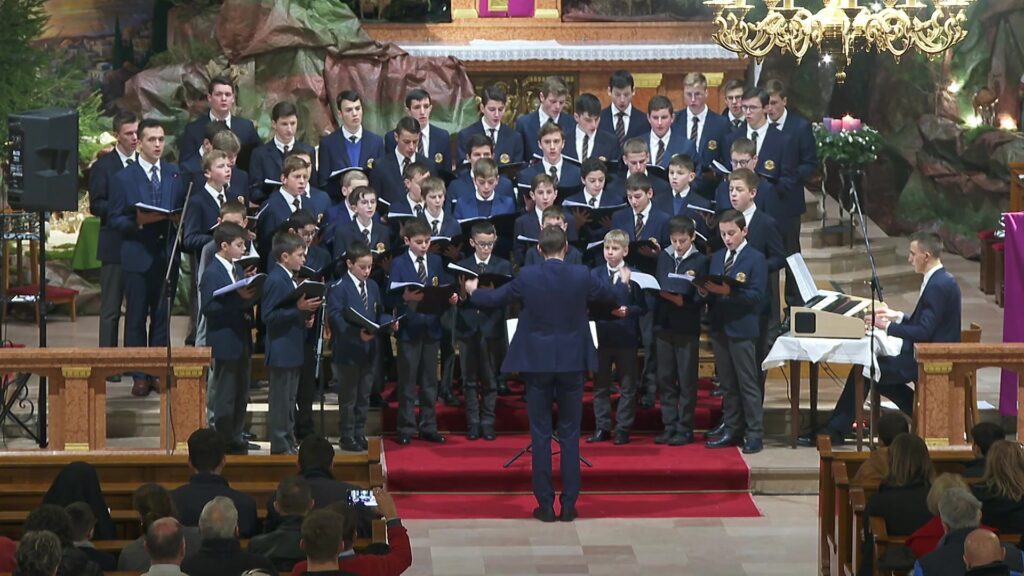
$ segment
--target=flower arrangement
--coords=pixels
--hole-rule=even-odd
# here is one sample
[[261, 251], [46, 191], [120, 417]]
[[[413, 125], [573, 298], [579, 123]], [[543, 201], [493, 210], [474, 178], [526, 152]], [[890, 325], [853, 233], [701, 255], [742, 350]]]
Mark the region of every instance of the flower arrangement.
[[824, 162], [831, 160], [844, 167], [861, 168], [876, 160], [882, 144], [882, 138], [878, 131], [865, 125], [858, 119], [847, 115], [841, 119], [824, 117], [822, 123], [814, 125], [814, 133], [817, 145], [819, 161]]

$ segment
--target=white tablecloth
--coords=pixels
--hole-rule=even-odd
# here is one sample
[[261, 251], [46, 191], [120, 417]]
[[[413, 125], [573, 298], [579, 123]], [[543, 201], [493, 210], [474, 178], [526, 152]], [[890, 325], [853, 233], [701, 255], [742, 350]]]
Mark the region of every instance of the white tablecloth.
[[700, 59], [738, 59], [737, 55], [715, 44], [562, 44], [555, 40], [545, 41], [510, 40], [506, 41], [474, 40], [466, 44], [399, 44], [400, 48], [413, 56], [456, 57], [464, 61], [512, 61], [535, 60], [604, 61], [634, 61]]
[[[864, 367], [863, 373], [865, 377], [870, 376], [870, 364], [875, 363], [871, 353], [871, 337], [865, 336], [859, 340], [843, 339], [796, 337], [786, 335], [778, 337], [761, 366], [765, 370], [782, 366], [790, 360], [813, 362], [830, 362], [860, 365]], [[876, 341], [875, 348], [876, 356], [897, 356], [902, 348], [902, 339], [889, 336], [882, 331], [872, 330]]]

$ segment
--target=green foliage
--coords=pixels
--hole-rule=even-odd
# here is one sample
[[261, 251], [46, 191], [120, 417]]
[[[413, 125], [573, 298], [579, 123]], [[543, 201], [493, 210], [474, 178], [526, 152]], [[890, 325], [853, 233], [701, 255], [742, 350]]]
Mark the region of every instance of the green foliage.
[[4, 33], [0, 35], [0, 70], [3, 70], [3, 82], [0, 82], [0, 141], [7, 141], [7, 116], [16, 112], [39, 107], [39, 92], [35, 89], [38, 76], [47, 63], [46, 51], [33, 44], [43, 34], [49, 19], [44, 7], [44, 0], [0, 0], [0, 22], [4, 22]]
[[215, 59], [223, 53], [221, 49], [213, 37], [206, 42], [194, 39], [190, 39], [186, 47], [179, 43], [172, 47], [151, 57], [148, 63], [148, 67], [153, 68], [178, 64], [184, 64], [194, 62], [207, 62]]
[[111, 128], [111, 119], [101, 113], [103, 103], [101, 93], [97, 91], [91, 94], [78, 105], [79, 119], [79, 149], [80, 167], [85, 166], [92, 160], [103, 146], [101, 142], [101, 136]]
[[999, 129], [989, 125], [981, 125], [979, 126], [965, 129], [964, 134], [964, 143], [968, 146], [974, 142], [977, 138], [986, 133], [994, 131]]
[[883, 144], [882, 138], [878, 131], [866, 126], [856, 131], [850, 131], [832, 132], [826, 129], [820, 124], [815, 124], [814, 133], [817, 144], [819, 161], [824, 162], [831, 160], [843, 166], [856, 167], [862, 167], [875, 161]]

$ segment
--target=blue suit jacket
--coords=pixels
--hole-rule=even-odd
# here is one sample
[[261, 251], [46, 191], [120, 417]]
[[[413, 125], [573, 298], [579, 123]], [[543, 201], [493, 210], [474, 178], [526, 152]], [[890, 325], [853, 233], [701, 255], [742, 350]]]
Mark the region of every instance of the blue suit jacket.
[[632, 208], [628, 206], [613, 213], [612, 222], [613, 227], [625, 231], [632, 242], [640, 240], [655, 239], [663, 247], [668, 246], [668, 230], [667, 226], [669, 218], [667, 214], [658, 210], [652, 206], [639, 238], [635, 238], [636, 217]]
[[[775, 186], [766, 179], [761, 178], [757, 188], [757, 193], [754, 200], [758, 210], [763, 210], [777, 220], [780, 216], [781, 206]], [[729, 189], [729, 182], [727, 178], [722, 178], [715, 192], [715, 209], [718, 214], [731, 208], [731, 203]]]
[[[558, 188], [583, 188], [579, 165], [563, 158], [561, 172], [559, 177]], [[523, 194], [528, 193], [533, 178], [538, 174], [545, 173], [544, 165], [542, 161], [538, 160], [537, 161], [521, 170], [517, 176], [517, 182]]]
[[[613, 132], [609, 133], [605, 131], [597, 130], [589, 143], [589, 158], [597, 158], [607, 162], [616, 162], [620, 160], [622, 155], [620, 146]], [[565, 144], [563, 152], [572, 157], [577, 157], [577, 151], [576, 132], [575, 128], [566, 135]], [[582, 162], [581, 157], [577, 159]]]
[[[499, 128], [497, 134], [497, 142], [494, 148], [493, 156], [499, 166], [525, 161], [525, 156], [522, 136], [512, 127], [502, 124]], [[480, 120], [462, 129], [458, 134], [457, 152], [459, 163], [466, 157], [468, 150], [468, 143], [471, 137], [476, 134], [483, 134], [487, 136]]]
[[483, 289], [477, 290], [470, 299], [473, 304], [485, 307], [499, 307], [518, 302], [521, 306], [516, 333], [513, 337], [501, 368], [503, 372], [538, 373], [554, 373], [577, 372], [596, 369], [596, 352], [591, 338], [588, 322], [587, 301], [615, 302], [615, 294], [608, 283], [595, 280], [586, 267], [549, 259], [538, 265], [522, 268], [517, 278], [495, 290]]
[[607, 320], [596, 320], [599, 347], [620, 348], [636, 349], [639, 339], [639, 326], [638, 319], [646, 310], [644, 295], [636, 284], [618, 282], [614, 284], [610, 282], [606, 262], [599, 258], [600, 264], [591, 270], [591, 276], [593, 281], [606, 284], [615, 296], [615, 304], [627, 307], [628, 313], [626, 317]]
[[[468, 170], [450, 182], [447, 187], [446, 202], [449, 210], [454, 210], [454, 206], [464, 198], [471, 199], [475, 197], [475, 185]], [[516, 196], [513, 184], [509, 179], [502, 175], [499, 175], [498, 183], [495, 188], [495, 195], [507, 197], [515, 203]]]
[[[526, 252], [528, 248], [537, 246], [536, 244], [523, 242], [517, 239], [521, 236], [537, 240], [541, 230], [540, 222], [534, 210], [523, 214], [516, 219], [514, 226], [514, 237], [513, 252], [515, 261], [520, 265], [523, 265]], [[578, 240], [578, 236], [575, 224], [575, 218], [567, 211], [563, 210], [566, 220], [568, 241], [571, 242]]]
[[[184, 132], [178, 144], [179, 158], [179, 163], [184, 163], [199, 156], [199, 150], [204, 140], [206, 127], [210, 120], [210, 113], [207, 109], [197, 118], [186, 125]], [[244, 170], [248, 169], [252, 152], [262, 142], [252, 121], [243, 117], [232, 115], [230, 129], [238, 138], [241, 144], [241, 149], [238, 155], [237, 164]]]
[[323, 218], [332, 205], [332, 201], [329, 195], [324, 191], [315, 187], [310, 187], [307, 193], [309, 195], [304, 195], [302, 199], [302, 208], [310, 212], [314, 218], [319, 220]]
[[[542, 153], [538, 145], [540, 126], [540, 121], [539, 112], [535, 110], [531, 113], [519, 116], [516, 120], [515, 130], [521, 137], [523, 144], [524, 158], [528, 159], [535, 155], [541, 155]], [[559, 114], [557, 123], [562, 129], [563, 133], [566, 137], [575, 130], [576, 123], [570, 114], [564, 111]]]
[[[199, 282], [202, 306], [201, 312], [206, 319], [206, 345], [212, 347], [212, 357], [224, 360], [236, 360], [242, 358], [245, 351], [251, 349], [251, 324], [246, 314], [251, 307], [235, 292], [214, 297], [214, 292], [233, 283], [227, 271], [217, 257], [210, 260]], [[235, 264], [235, 272], [238, 278], [243, 278], [242, 270]]]
[[[453, 172], [451, 137], [449, 132], [430, 123], [429, 128], [429, 150], [424, 151], [423, 156], [426, 163], [432, 167], [432, 171], [436, 174], [440, 172]], [[396, 147], [396, 139], [394, 131], [388, 131], [384, 137], [384, 150], [393, 151]]]
[[[693, 158], [697, 158], [697, 152], [694, 143], [690, 141], [686, 132], [674, 129], [670, 133], [666, 148], [666, 150], [660, 166], [667, 169], [670, 161], [673, 156], [679, 154], [685, 154]], [[658, 151], [654, 149], [649, 151], [650, 155], [650, 162], [655, 163]], [[645, 143], [649, 143], [651, 132], [649, 131], [640, 137]]]
[[[625, 140], [641, 136], [650, 132], [650, 126], [649, 121], [645, 112], [639, 109], [634, 105], [629, 116], [629, 124], [625, 136]], [[612, 105], [603, 109], [600, 117], [599, 130], [611, 133], [614, 137], [615, 133], [615, 117], [613, 116]]]
[[[697, 154], [693, 159], [695, 163], [697, 177], [693, 184], [693, 188], [708, 196], [713, 192], [717, 183], [717, 179], [709, 179], [706, 183], [702, 173], [705, 168], [710, 168], [715, 160], [727, 165], [727, 162], [722, 160], [730, 155], [725, 145], [732, 130], [732, 125], [726, 118], [713, 112], [709, 109], [706, 115], [699, 143], [695, 143], [697, 147]], [[687, 112], [685, 109], [676, 115], [673, 132], [679, 131], [684, 134], [689, 135], [690, 127], [687, 123]]]
[[280, 305], [291, 294], [295, 287], [292, 278], [277, 262], [269, 264], [268, 277], [264, 284], [261, 305], [261, 317], [265, 327], [265, 366], [276, 368], [297, 369], [303, 365], [306, 334], [306, 314], [293, 304]]
[[[444, 216], [439, 231], [439, 236], [443, 236], [454, 239], [462, 233], [461, 228], [458, 222], [451, 212], [443, 211]], [[425, 212], [423, 220], [430, 224], [431, 220], [429, 214]]]
[[90, 210], [93, 215], [100, 218], [101, 226], [97, 249], [97, 258], [104, 263], [117, 264], [121, 262], [121, 235], [110, 225], [109, 216], [109, 207], [112, 182], [116, 174], [122, 171], [124, 167], [116, 150], [112, 150], [96, 160], [90, 168], [89, 179], [89, 192]]
[[[370, 185], [377, 193], [379, 197], [389, 203], [401, 202], [407, 195], [400, 164], [393, 150], [374, 160], [374, 167], [369, 176]], [[424, 156], [417, 154], [414, 159], [430, 167], [433, 174], [435, 171], [433, 163], [428, 161]]]
[[357, 285], [346, 271], [341, 279], [329, 288], [327, 303], [327, 315], [332, 337], [331, 347], [333, 356], [332, 362], [344, 364], [355, 364], [363, 366], [372, 366], [373, 353], [376, 346], [376, 338], [367, 342], [360, 338], [360, 328], [347, 322], [344, 318], [345, 308], [352, 308], [367, 318], [378, 323], [389, 321], [391, 315], [384, 313], [382, 299], [378, 285], [371, 279], [366, 279], [366, 289], [368, 306], [364, 307]]
[[656, 277], [660, 286], [683, 296], [683, 306], [678, 306], [660, 297], [656, 298], [656, 306], [654, 320], [656, 329], [672, 333], [683, 334], [698, 337], [701, 331], [701, 315], [705, 302], [691, 282], [681, 279], [669, 278], [667, 274], [690, 274], [697, 277], [708, 273], [709, 259], [699, 251], [695, 251], [676, 265], [674, 248], [670, 246], [659, 253], [656, 271]]
[[[110, 200], [108, 206], [108, 215], [110, 226], [119, 232], [123, 240], [121, 248], [122, 270], [129, 272], [147, 272], [152, 265], [166, 266], [176, 228], [167, 220], [149, 224], [140, 229], [137, 224], [135, 204], [141, 202], [153, 205], [152, 188], [149, 177], [137, 162], [131, 166], [117, 173], [110, 189]], [[176, 165], [161, 161], [161, 207], [168, 209], [181, 209], [184, 205], [186, 184]]]
[[747, 243], [757, 249], [765, 258], [768, 273], [780, 270], [786, 266], [786, 253], [777, 221], [765, 212], [757, 210], [747, 225]]
[[[660, 210], [667, 212], [667, 208], [665, 204], [658, 204], [671, 197], [671, 188], [667, 181], [661, 178], [648, 173], [648, 176], [652, 184], [653, 197], [656, 207]], [[622, 174], [622, 176], [610, 179], [605, 188], [606, 193], [610, 191], [617, 196], [624, 198], [626, 197], [625, 183], [627, 176]]]
[[[255, 203], [260, 204], [266, 199], [263, 189], [265, 180], [280, 181], [284, 156], [271, 138], [271, 140], [255, 148], [252, 153], [248, 171], [249, 175], [250, 197]], [[311, 146], [296, 139], [293, 143], [294, 148], [307, 152], [314, 163], [312, 170], [312, 179], [316, 178], [317, 173], [316, 164], [316, 150]], [[338, 189], [336, 202], [342, 200]]]
[[961, 334], [961, 292], [955, 277], [943, 268], [935, 272], [924, 289], [912, 313], [904, 317], [903, 322], [890, 324], [887, 331], [889, 335], [903, 339], [903, 344], [900, 354], [895, 357], [879, 357], [879, 364], [885, 380], [901, 383], [916, 381], [918, 372], [914, 351], [914, 343], [960, 342]]
[[[456, 204], [454, 214], [455, 219], [459, 220], [481, 216], [479, 209], [479, 203], [474, 194], [467, 197], [463, 198]], [[496, 192], [492, 195], [491, 206], [491, 212], [486, 216], [495, 216], [505, 214], [511, 214], [516, 212], [514, 200], [505, 196], [499, 196]]]
[[782, 132], [789, 137], [790, 142], [795, 148], [794, 152], [796, 159], [799, 182], [801, 186], [805, 185], [810, 178], [817, 172], [818, 165], [816, 141], [814, 137], [811, 122], [791, 111], [787, 111], [786, 122], [783, 126]]
[[[407, 314], [400, 324], [398, 336], [399, 341], [407, 341], [425, 338], [432, 340], [439, 340], [441, 336], [441, 324], [439, 315], [421, 314], [413, 311], [403, 299], [403, 290], [390, 292], [386, 300], [390, 308], [396, 309], [399, 314]], [[408, 253], [403, 253], [392, 260], [389, 282], [419, 282], [420, 278]], [[452, 281], [445, 272], [443, 263], [439, 255], [428, 253], [426, 257], [427, 279], [426, 285], [433, 285], [436, 278], [438, 286], [448, 284]]]
[[[783, 132], [768, 128], [758, 156], [758, 163], [755, 171], [762, 180], [767, 178], [775, 188], [779, 201], [778, 217], [798, 217], [806, 211], [803, 189], [799, 181], [795, 151], [788, 138]], [[740, 137], [746, 137], [747, 127], [745, 123], [740, 129], [732, 133], [727, 146], [730, 151], [733, 142]], [[726, 165], [731, 167], [731, 163]]]
[[[766, 299], [767, 273], [764, 256], [748, 244], [736, 257], [733, 267], [729, 275], [735, 279], [739, 279], [742, 273], [746, 279], [727, 296], [708, 294], [712, 330], [722, 330], [729, 338], [746, 339], [758, 338], [760, 334], [760, 326], [759, 315]], [[709, 273], [713, 275], [723, 275], [727, 250], [723, 249], [712, 255], [710, 264]]]
[[182, 249], [186, 252], [198, 257], [204, 248], [213, 238], [212, 227], [218, 222], [220, 206], [207, 191], [204, 184], [204, 188], [198, 188], [193, 185], [192, 193], [188, 201], [188, 205], [182, 223], [184, 230]]
[[[366, 241], [365, 237], [361, 231], [357, 222], [353, 220], [336, 225], [332, 246], [332, 257], [337, 258], [346, 252], [350, 244], [355, 241]], [[391, 247], [389, 228], [374, 218], [370, 231], [370, 239], [369, 246], [372, 251], [382, 244], [385, 251]]]
[[257, 250], [263, 262], [263, 269], [269, 271], [274, 263], [270, 259], [273, 238], [282, 224], [290, 218], [293, 212], [291, 208], [278, 190], [273, 193], [262, 205], [257, 223]]
[[[317, 160], [317, 177], [318, 187], [327, 190], [332, 195], [340, 195], [340, 190], [329, 190], [328, 182], [332, 173], [338, 170], [354, 166], [350, 162], [344, 139], [344, 131], [340, 128], [321, 140]], [[384, 146], [382, 137], [369, 131], [364, 126], [360, 146], [358, 166], [365, 169], [378, 158], [384, 155]]]
[[[482, 308], [469, 301], [460, 303], [456, 325], [456, 336], [460, 339], [467, 339], [479, 333], [486, 338], [505, 338], [506, 308]], [[492, 255], [486, 269], [486, 273], [513, 275], [512, 263], [507, 260]], [[474, 254], [458, 262], [458, 266], [475, 271], [479, 271]]]
[[695, 209], [695, 207], [711, 210], [711, 202], [699, 194], [692, 185], [685, 198], [678, 207], [673, 193], [657, 195], [651, 200], [655, 208], [671, 217], [684, 214], [693, 220], [697, 231], [710, 240], [713, 232], [704, 218], [705, 213]]

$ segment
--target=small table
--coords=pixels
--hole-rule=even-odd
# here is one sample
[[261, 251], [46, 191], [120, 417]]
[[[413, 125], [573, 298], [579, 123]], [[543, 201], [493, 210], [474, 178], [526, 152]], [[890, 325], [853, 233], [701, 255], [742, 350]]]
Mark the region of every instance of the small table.
[[[824, 361], [861, 366], [863, 370], [855, 372], [855, 398], [860, 399], [855, 405], [855, 421], [859, 423], [863, 419], [864, 376], [870, 376], [872, 363], [878, 369], [872, 358], [871, 337], [867, 336], [857, 340], [851, 339], [814, 338], [784, 335], [778, 337], [762, 364], [762, 369], [767, 370], [781, 366], [788, 362], [790, 367], [791, 427], [790, 434], [792, 448], [797, 446], [800, 393], [800, 371], [802, 362], [810, 362], [810, 394], [812, 431], [817, 429], [817, 420], [818, 364]], [[874, 330], [875, 337], [875, 353], [881, 356], [893, 356], [898, 354], [902, 345], [902, 340]], [[856, 426], [857, 450], [863, 450], [863, 430], [861, 426]]]

